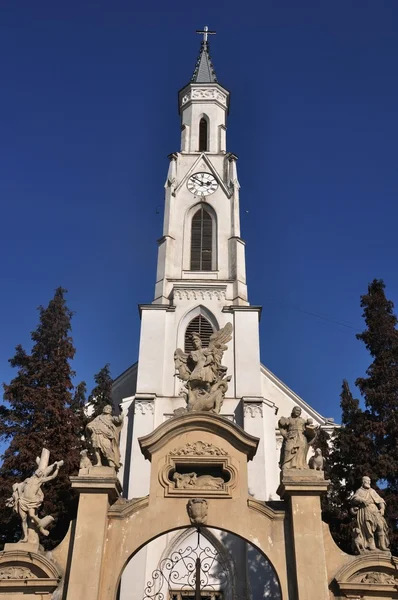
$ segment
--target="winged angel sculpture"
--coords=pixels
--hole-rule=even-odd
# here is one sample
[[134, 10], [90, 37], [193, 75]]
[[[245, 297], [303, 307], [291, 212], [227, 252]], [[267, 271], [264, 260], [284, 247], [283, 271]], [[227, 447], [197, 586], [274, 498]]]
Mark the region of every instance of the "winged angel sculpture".
[[232, 323], [227, 323], [223, 328], [211, 335], [208, 347], [204, 348], [199, 335], [195, 333], [191, 334], [194, 348], [189, 354], [178, 348], [174, 355], [175, 367], [177, 371], [176, 375], [185, 383], [182, 393], [187, 402], [187, 411], [207, 411], [220, 413], [224, 398], [231, 376], [226, 376], [227, 368], [221, 364], [223, 354], [227, 349], [227, 344], [232, 338]]

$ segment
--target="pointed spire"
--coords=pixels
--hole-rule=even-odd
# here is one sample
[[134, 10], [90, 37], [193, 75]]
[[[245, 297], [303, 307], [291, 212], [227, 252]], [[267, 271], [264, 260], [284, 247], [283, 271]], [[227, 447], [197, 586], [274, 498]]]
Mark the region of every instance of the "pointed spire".
[[209, 34], [211, 35], [217, 33], [214, 31], [210, 31], [206, 25], [203, 30], [197, 30], [196, 33], [203, 34], [203, 40], [201, 44], [200, 52], [191, 80], [194, 83], [210, 83], [217, 82], [217, 78], [214, 69], [209, 52], [209, 45], [207, 39]]

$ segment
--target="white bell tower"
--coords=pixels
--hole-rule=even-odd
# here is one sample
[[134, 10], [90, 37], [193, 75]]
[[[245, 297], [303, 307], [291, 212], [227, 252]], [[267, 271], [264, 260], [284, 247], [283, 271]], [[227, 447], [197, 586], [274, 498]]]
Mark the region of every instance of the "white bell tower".
[[[165, 189], [165, 204], [163, 234], [159, 242], [155, 295], [152, 304], [140, 306], [141, 332], [135, 397], [124, 399], [124, 408], [128, 410], [128, 426], [124, 426], [122, 443], [125, 453], [123, 480], [124, 494], [130, 498], [148, 494], [149, 468], [139, 450], [137, 439], [151, 431], [172, 415], [174, 410], [185, 405], [185, 399], [180, 395], [182, 384], [175, 374], [174, 353], [177, 348], [186, 348], [190, 334], [195, 331], [201, 335], [205, 347], [210, 334], [231, 323], [233, 327], [233, 337], [222, 360], [231, 378], [220, 413], [262, 439], [255, 461], [250, 466], [252, 480], [249, 484], [250, 492], [268, 500], [276, 491], [278, 474], [275, 432], [275, 404], [264, 400], [262, 392], [259, 338], [259, 319], [262, 308], [249, 305], [246, 285], [245, 244], [241, 237], [239, 207], [239, 186], [235, 155], [227, 150], [226, 124], [229, 107], [229, 91], [218, 82], [209, 52], [208, 36], [213, 33], [205, 27], [198, 59], [191, 80], [178, 94], [182, 133], [180, 151], [171, 154]], [[265, 454], [272, 467], [266, 471]]]

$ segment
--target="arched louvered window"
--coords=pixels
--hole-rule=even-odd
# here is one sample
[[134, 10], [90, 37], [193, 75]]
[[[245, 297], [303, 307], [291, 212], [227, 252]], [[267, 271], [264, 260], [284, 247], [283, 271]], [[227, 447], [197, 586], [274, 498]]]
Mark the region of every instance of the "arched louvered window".
[[191, 271], [205, 271], [212, 270], [212, 257], [213, 235], [213, 221], [211, 216], [202, 206], [195, 214], [192, 219], [191, 234]]
[[208, 123], [206, 119], [202, 118], [199, 123], [199, 151], [207, 152], [208, 148]]
[[185, 332], [184, 347], [185, 352], [188, 353], [195, 349], [194, 348], [192, 337], [192, 334], [195, 333], [199, 335], [202, 342], [202, 347], [207, 347], [209, 344], [210, 337], [213, 333], [213, 328], [211, 324], [204, 316], [200, 314], [196, 317], [189, 323]]

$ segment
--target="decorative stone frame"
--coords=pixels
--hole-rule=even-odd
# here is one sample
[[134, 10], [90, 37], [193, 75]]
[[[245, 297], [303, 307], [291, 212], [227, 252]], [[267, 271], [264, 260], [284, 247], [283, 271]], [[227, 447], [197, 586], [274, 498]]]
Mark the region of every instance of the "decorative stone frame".
[[358, 600], [370, 598], [384, 599], [394, 600], [398, 599], [398, 559], [392, 556], [388, 553], [372, 552], [372, 553], [361, 555], [351, 561], [338, 572], [332, 585], [335, 588], [341, 599], [348, 598]]
[[54, 563], [41, 554], [18, 549], [19, 550], [8, 550], [0, 553], [0, 595], [7, 593], [5, 592], [25, 594], [27, 598], [43, 595], [40, 597], [49, 597], [57, 588], [61, 580], [62, 575]]
[[[238, 478], [238, 472], [236, 468], [233, 464], [230, 456], [199, 456], [201, 455], [181, 456], [170, 452], [166, 459], [166, 463], [159, 473], [159, 478], [160, 484], [165, 488], [165, 497], [171, 497], [175, 496], [186, 497], [203, 497], [204, 494], [207, 498], [215, 498], [219, 497], [226, 498], [232, 498], [231, 490], [236, 487]], [[176, 488], [170, 478], [171, 471], [177, 471], [179, 465], [190, 468], [195, 472], [195, 467], [201, 469], [205, 467], [212, 468], [217, 467], [221, 468], [222, 472], [229, 474], [229, 479], [223, 484], [223, 489], [217, 490], [202, 489], [198, 488], [186, 489], [180, 489]]]

